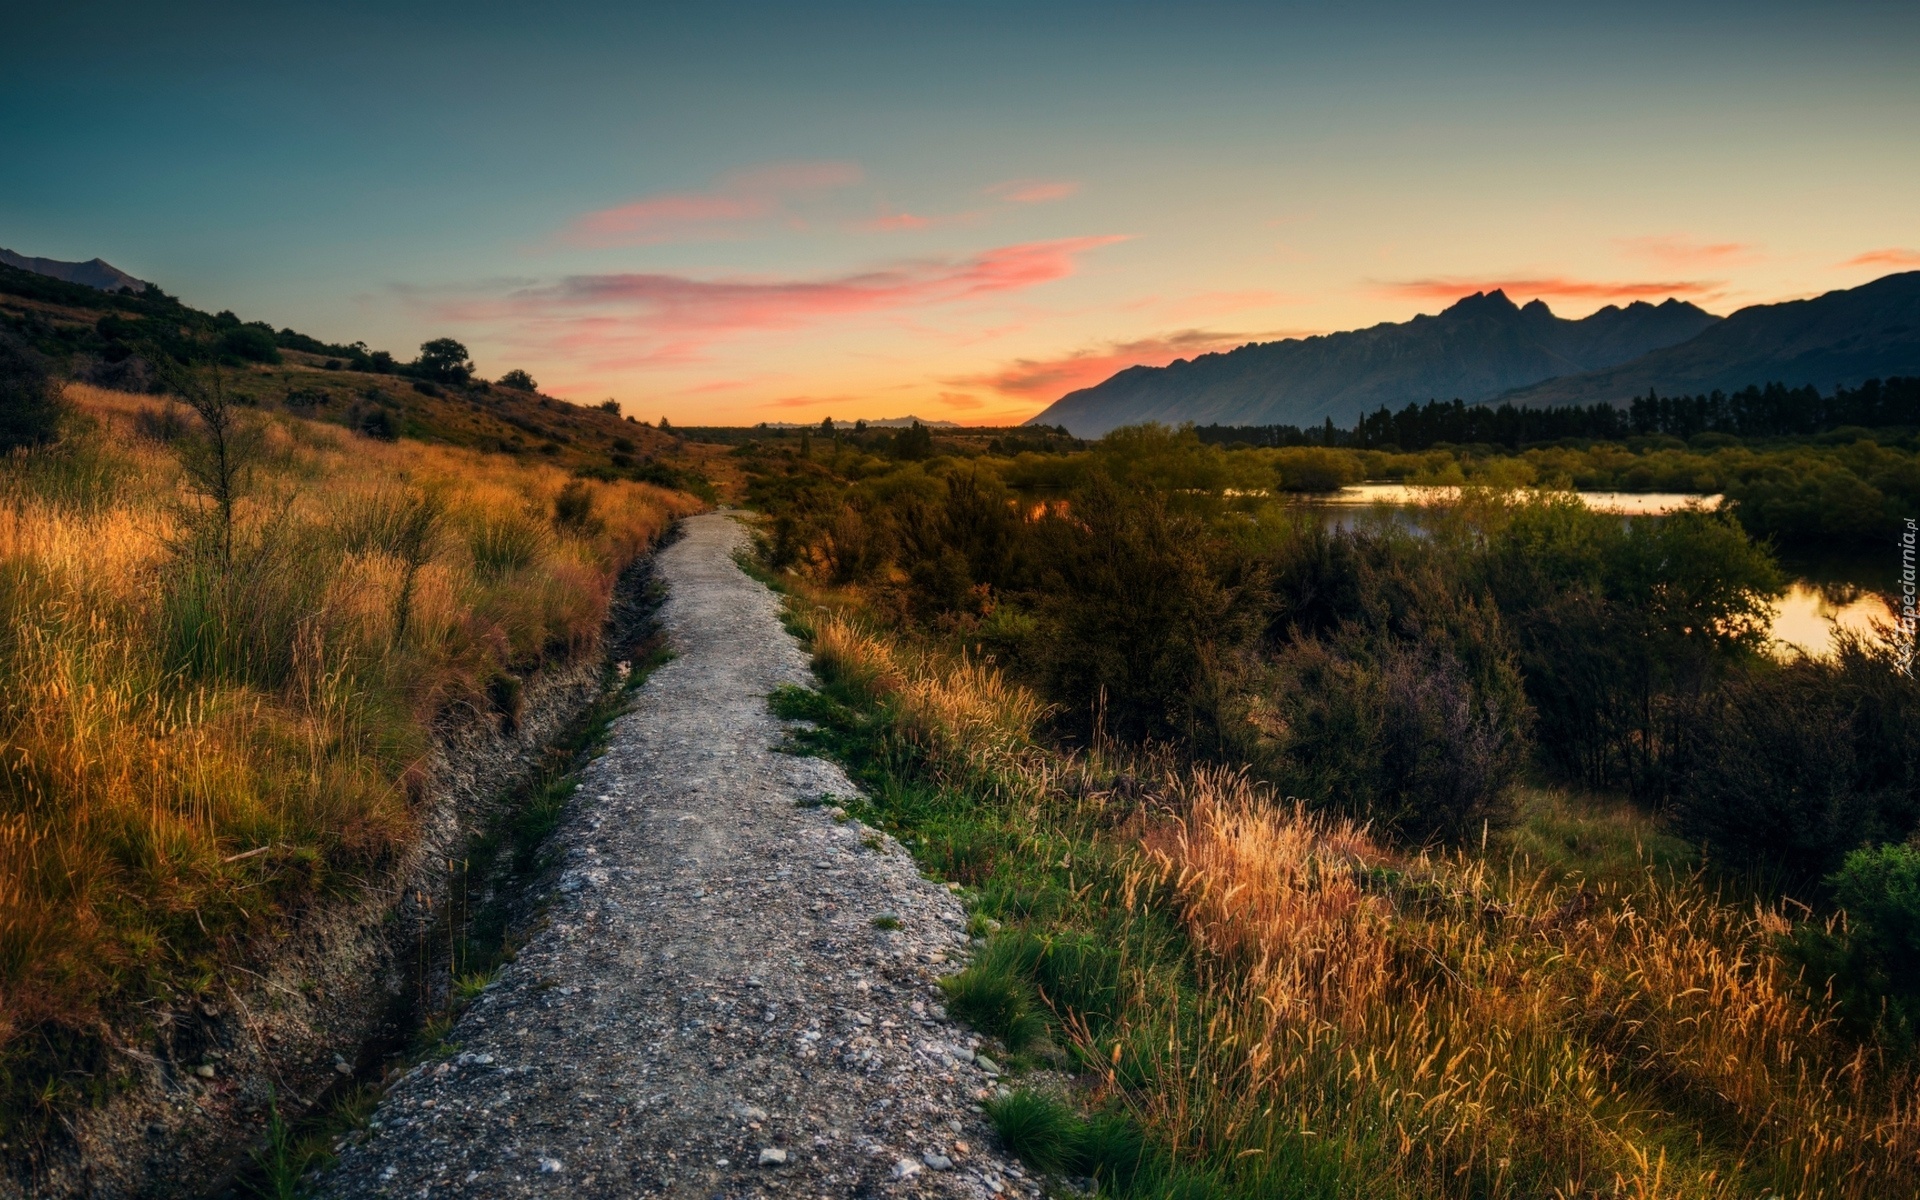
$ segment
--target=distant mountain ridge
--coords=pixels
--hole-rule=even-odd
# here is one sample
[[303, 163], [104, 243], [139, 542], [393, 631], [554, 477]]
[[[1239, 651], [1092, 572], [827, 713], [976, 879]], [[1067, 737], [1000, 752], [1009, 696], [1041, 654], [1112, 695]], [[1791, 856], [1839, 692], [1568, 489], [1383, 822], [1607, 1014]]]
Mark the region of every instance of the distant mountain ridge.
[[85, 262], [70, 262], [22, 255], [0, 247], [0, 263], [37, 274], [110, 292], [128, 288], [137, 293], [143, 292], [149, 284], [114, 267], [98, 257]]
[[1689, 340], [1721, 319], [1680, 300], [1606, 307], [1578, 321], [1559, 318], [1539, 299], [1518, 307], [1500, 290], [1467, 296], [1439, 314], [1354, 331], [1249, 345], [1156, 368], [1132, 367], [1093, 387], [1067, 394], [1028, 423], [1065, 426], [1078, 436], [1099, 436], [1119, 426], [1147, 422], [1241, 425], [1350, 423], [1364, 412], [1437, 398], [1483, 401], [1543, 380], [1611, 367]]
[[1665, 394], [1697, 394], [1776, 382], [1795, 387], [1810, 385], [1823, 389], [1858, 385], [1868, 379], [1920, 375], [1920, 270], [1887, 276], [1856, 288], [1829, 292], [1816, 298], [1743, 308], [1687, 341], [1609, 368], [1548, 380], [1509, 392], [1499, 399], [1537, 407], [1574, 404], [1623, 403], [1652, 390]]

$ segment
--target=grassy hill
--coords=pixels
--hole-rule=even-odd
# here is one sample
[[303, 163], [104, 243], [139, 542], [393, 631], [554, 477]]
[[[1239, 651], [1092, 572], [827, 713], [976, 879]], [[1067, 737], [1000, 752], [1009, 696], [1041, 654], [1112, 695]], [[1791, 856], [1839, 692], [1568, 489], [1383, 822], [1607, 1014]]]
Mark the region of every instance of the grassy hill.
[[[525, 683], [594, 652], [621, 572], [700, 499], [649, 479], [700, 487], [675, 436], [536, 394], [332, 368], [320, 352], [280, 349], [277, 362], [198, 362], [188, 389], [226, 386], [224, 442], [207, 415], [163, 395], [67, 382], [58, 439], [0, 456], [0, 894], [0, 1154], [10, 1165], [83, 1103], [105, 1100], [133, 1081], [115, 1046], [142, 1053], [156, 1014], [220, 1000], [291, 943], [311, 946], [330, 913], [363, 902], [420, 842], [429, 762], [440, 737], [468, 728], [513, 727]], [[155, 323], [210, 344], [198, 316], [152, 299], [89, 294], [90, 307], [39, 286], [0, 297], [11, 330], [85, 375], [105, 361], [98, 325]]]
[[585, 407], [528, 390], [499, 386], [475, 379], [424, 378], [412, 366], [360, 345], [334, 345], [261, 322], [244, 322], [230, 313], [208, 314], [181, 304], [155, 287], [140, 295], [113, 294], [0, 265], [0, 333], [10, 334], [81, 382], [142, 393], [154, 388], [159, 358], [224, 371], [227, 385], [243, 403], [361, 432], [386, 441], [401, 437], [523, 458], [605, 481], [632, 480], [705, 493], [696, 460], [682, 438], [621, 416], [616, 407]]

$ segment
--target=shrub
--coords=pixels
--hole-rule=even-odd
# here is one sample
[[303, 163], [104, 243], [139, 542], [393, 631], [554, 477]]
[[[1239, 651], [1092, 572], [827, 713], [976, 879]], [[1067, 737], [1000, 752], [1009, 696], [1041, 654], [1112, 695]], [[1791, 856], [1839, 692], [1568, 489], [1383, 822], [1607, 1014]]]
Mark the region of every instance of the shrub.
[[1366, 476], [1360, 456], [1352, 452], [1325, 447], [1291, 447], [1279, 451], [1274, 460], [1280, 488], [1284, 490], [1298, 492], [1332, 492], [1359, 481]]
[[1625, 787], [1646, 800], [1668, 800], [1705, 732], [1702, 713], [1719, 687], [1762, 659], [1778, 572], [1770, 554], [1723, 514], [1686, 509], [1655, 521], [1624, 522], [1563, 496], [1513, 506], [1487, 516], [1492, 529], [1481, 548], [1462, 551], [1478, 560], [1478, 578], [1491, 593], [1512, 635], [1530, 698], [1539, 717], [1539, 739], [1553, 765], [1592, 787]]
[[273, 332], [264, 326], [252, 325], [242, 325], [225, 331], [220, 337], [216, 347], [222, 355], [248, 362], [265, 363], [277, 363], [281, 361], [281, 354]]
[[592, 488], [584, 481], [576, 479], [568, 482], [556, 495], [553, 504], [553, 521], [556, 527], [566, 532], [583, 535], [596, 531], [601, 524], [594, 515], [594, 494]]
[[1253, 755], [1260, 771], [1286, 791], [1416, 840], [1466, 841], [1489, 826], [1502, 827], [1511, 816], [1510, 793], [1525, 758], [1527, 715], [1516, 672], [1508, 665], [1496, 670], [1490, 684], [1476, 681], [1449, 646], [1373, 635], [1354, 625], [1329, 642], [1311, 638], [1291, 645], [1280, 655], [1248, 721], [1267, 735]]
[[1675, 797], [1675, 815], [1682, 830], [1731, 860], [1764, 862], [1784, 871], [1790, 883], [1807, 883], [1840, 869], [1846, 854], [1866, 843], [1903, 841], [1920, 831], [1920, 686], [1897, 670], [1890, 647], [1842, 635], [1833, 658], [1762, 667], [1729, 685], [1701, 710], [1696, 735], [1699, 744]]
[[361, 433], [378, 440], [391, 442], [397, 440], [399, 436], [398, 425], [390, 412], [383, 408], [374, 408], [361, 417], [357, 427]]
[[1920, 1026], [1920, 850], [1911, 845], [1884, 845], [1848, 853], [1840, 870], [1826, 881], [1846, 917], [1843, 922], [1798, 926], [1787, 949], [1806, 966], [1808, 981], [1817, 989], [1829, 981], [1844, 1018], [1859, 1036], [1876, 1038], [1901, 1054], [1912, 1053]]
[[1410, 838], [1459, 841], [1503, 823], [1509, 813], [1509, 793], [1527, 754], [1531, 717], [1512, 643], [1498, 611], [1464, 582], [1446, 547], [1393, 531], [1332, 531], [1309, 525], [1283, 540], [1270, 554], [1269, 659], [1253, 676], [1223, 730], [1228, 747], [1283, 791], [1381, 825]]
[[520, 369], [507, 371], [497, 382], [499, 386], [521, 391], [530, 392], [537, 391], [538, 386], [535, 380], [527, 371]]
[[65, 404], [43, 358], [18, 338], [0, 331], [0, 454], [16, 448], [46, 445], [58, 437]]
[[1100, 472], [1072, 500], [1072, 518], [1049, 518], [1042, 528], [1039, 653], [1049, 695], [1062, 701], [1069, 719], [1088, 729], [1096, 719], [1095, 706], [1103, 702], [1105, 728], [1123, 738], [1160, 737], [1191, 731], [1208, 718], [1195, 708], [1195, 697], [1208, 690], [1218, 669], [1250, 632], [1250, 612], [1241, 603], [1243, 593], [1212, 559], [1217, 546], [1202, 521], [1171, 509], [1159, 491], [1127, 490]]

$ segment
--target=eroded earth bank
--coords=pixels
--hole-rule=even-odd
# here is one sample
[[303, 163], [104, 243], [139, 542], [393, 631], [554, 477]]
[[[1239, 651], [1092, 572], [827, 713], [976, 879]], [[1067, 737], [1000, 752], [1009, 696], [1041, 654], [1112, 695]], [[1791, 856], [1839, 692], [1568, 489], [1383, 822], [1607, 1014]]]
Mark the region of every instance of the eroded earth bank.
[[724, 513], [687, 519], [683, 536], [659, 555], [656, 574], [668, 590], [659, 619], [676, 658], [655, 673], [614, 727], [608, 751], [589, 766], [551, 848], [563, 863], [543, 924], [449, 1036], [456, 1052], [421, 1064], [391, 1088], [364, 1136], [348, 1147], [319, 1190], [329, 1196], [975, 1196], [1038, 1194], [1018, 1167], [997, 1154], [977, 1102], [993, 1084], [991, 1063], [975, 1062], [968, 1033], [946, 1020], [937, 983], [966, 945], [963, 908], [891, 839], [836, 816], [830, 798], [855, 790], [836, 765], [779, 751], [785, 730], [766, 700], [777, 685], [811, 683], [806, 655], [780, 624], [777, 598], [734, 565], [745, 532]]

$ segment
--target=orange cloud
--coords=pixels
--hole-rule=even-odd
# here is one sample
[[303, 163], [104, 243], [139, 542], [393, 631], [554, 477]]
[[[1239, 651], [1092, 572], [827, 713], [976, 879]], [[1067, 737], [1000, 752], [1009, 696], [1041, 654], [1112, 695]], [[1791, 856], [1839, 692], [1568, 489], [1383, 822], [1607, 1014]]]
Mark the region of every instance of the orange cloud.
[[1418, 300], [1454, 300], [1478, 292], [1503, 291], [1511, 296], [1609, 300], [1624, 300], [1713, 295], [1725, 285], [1721, 281], [1605, 282], [1556, 276], [1477, 278], [1441, 277], [1386, 283], [1379, 287], [1384, 294]]
[[1758, 258], [1757, 247], [1751, 244], [1736, 242], [1701, 243], [1685, 235], [1662, 235], [1615, 240], [1617, 244], [1629, 255], [1673, 267], [1712, 266], [1753, 262]]
[[1846, 261], [1840, 266], [1847, 267], [1871, 266], [1878, 267], [1911, 268], [1920, 267], [1920, 251], [1903, 248], [1885, 248], [1865, 252]]
[[988, 194], [1005, 201], [1018, 204], [1034, 204], [1051, 202], [1071, 197], [1080, 190], [1080, 183], [1072, 181], [1017, 180], [1000, 183], [985, 189]]
[[1048, 359], [1018, 359], [998, 372], [945, 381], [958, 386], [986, 388], [999, 393], [1049, 401], [1071, 391], [1096, 384], [1127, 367], [1143, 365], [1162, 366], [1178, 358], [1231, 349], [1252, 340], [1248, 335], [1196, 329], [1112, 344], [1102, 348], [1083, 350]]
[[724, 174], [707, 191], [661, 193], [576, 218], [560, 236], [568, 244], [598, 247], [647, 244], [737, 236], [743, 227], [787, 215], [793, 202], [856, 184], [863, 178], [859, 166], [846, 162], [804, 162], [776, 164]]
[[502, 294], [437, 298], [413, 289], [400, 293], [443, 319], [507, 324], [506, 341], [584, 357], [597, 370], [690, 362], [710, 343], [741, 332], [795, 328], [831, 320], [964, 302], [1027, 289], [1072, 275], [1078, 255], [1127, 239], [1116, 236], [1092, 236], [999, 246], [965, 258], [916, 260], [824, 279], [701, 279], [672, 274], [634, 273], [569, 276], [553, 283], [516, 287]]

